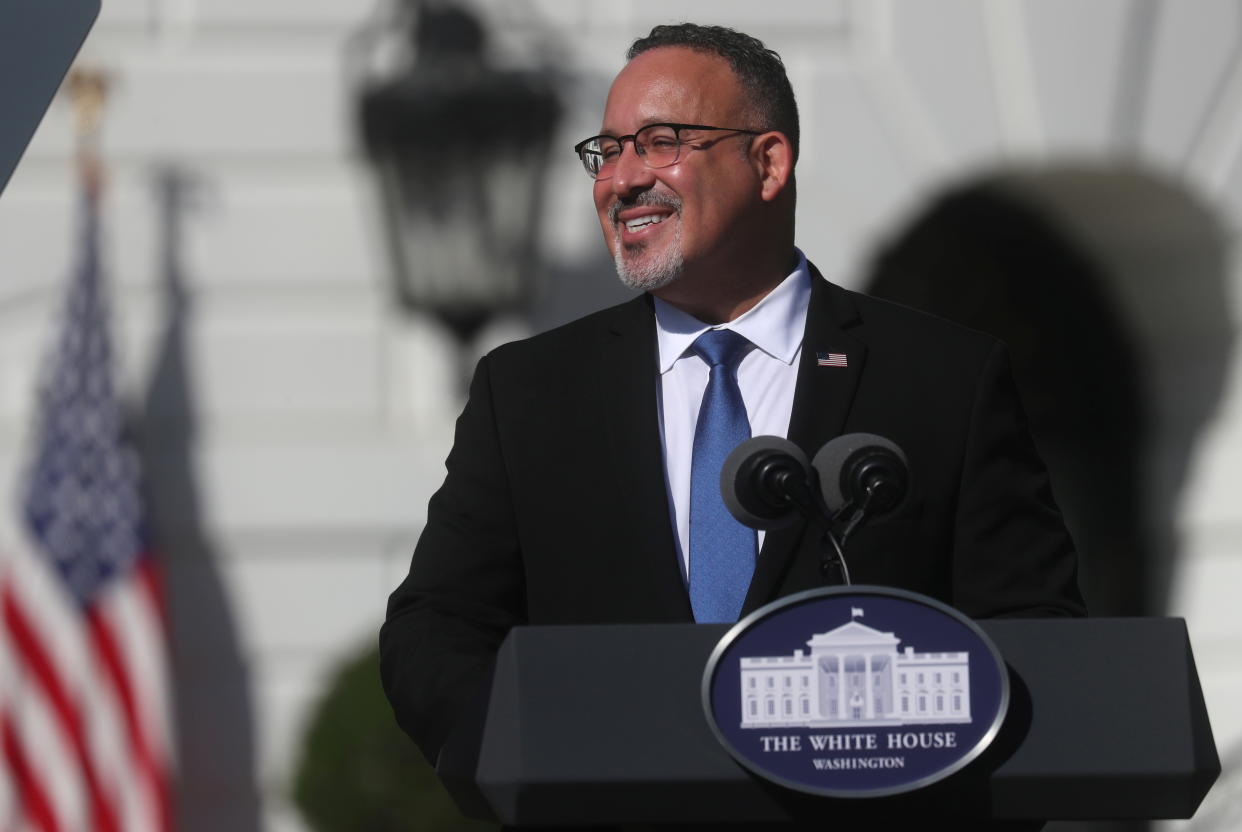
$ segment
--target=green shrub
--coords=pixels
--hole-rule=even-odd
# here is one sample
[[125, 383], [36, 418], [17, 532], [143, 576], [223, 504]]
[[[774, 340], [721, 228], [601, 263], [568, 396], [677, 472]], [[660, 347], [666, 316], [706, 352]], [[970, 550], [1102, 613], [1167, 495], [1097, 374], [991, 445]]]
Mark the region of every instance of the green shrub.
[[496, 829], [493, 825], [463, 818], [417, 749], [396, 724], [379, 682], [378, 650], [373, 648], [350, 660], [335, 676], [311, 717], [304, 741], [303, 755], [294, 780], [294, 800], [310, 828], [318, 832], [409, 832], [414, 829], [438, 832], [476, 832]]

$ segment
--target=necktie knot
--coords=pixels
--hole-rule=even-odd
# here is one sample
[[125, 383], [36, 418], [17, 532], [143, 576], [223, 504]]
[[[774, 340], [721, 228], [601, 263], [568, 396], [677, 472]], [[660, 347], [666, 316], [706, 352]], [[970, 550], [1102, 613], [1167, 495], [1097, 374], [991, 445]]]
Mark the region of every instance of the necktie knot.
[[692, 344], [692, 350], [713, 368], [722, 365], [735, 369], [750, 343], [745, 337], [730, 329], [719, 329], [705, 331]]

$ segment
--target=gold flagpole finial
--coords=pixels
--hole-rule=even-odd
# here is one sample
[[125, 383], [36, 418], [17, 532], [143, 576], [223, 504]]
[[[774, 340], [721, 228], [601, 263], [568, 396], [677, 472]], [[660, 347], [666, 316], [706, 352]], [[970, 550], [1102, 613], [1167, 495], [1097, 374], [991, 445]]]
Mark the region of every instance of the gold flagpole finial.
[[92, 198], [98, 197], [103, 181], [103, 168], [99, 148], [99, 135], [109, 84], [108, 74], [98, 67], [74, 67], [67, 76], [66, 87], [74, 112], [78, 167], [84, 188]]
[[75, 67], [69, 73], [66, 84], [66, 89], [70, 97], [74, 111], [78, 138], [86, 137], [97, 133], [106, 101], [109, 84], [108, 74], [98, 68]]

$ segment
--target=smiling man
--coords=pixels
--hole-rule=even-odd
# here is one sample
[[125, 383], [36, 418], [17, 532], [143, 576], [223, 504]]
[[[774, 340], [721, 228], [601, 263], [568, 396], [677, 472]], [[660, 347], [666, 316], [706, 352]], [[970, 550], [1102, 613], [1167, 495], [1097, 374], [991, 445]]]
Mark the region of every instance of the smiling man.
[[754, 38], [731, 30], [685, 24], [659, 27], [634, 44], [605, 104], [600, 132], [574, 148], [592, 182], [595, 208], [622, 281], [645, 292], [633, 301], [493, 352], [479, 362], [441, 488], [433, 497], [408, 577], [391, 597], [381, 638], [383, 682], [400, 723], [434, 762], [509, 628], [515, 625], [731, 621], [778, 597], [833, 582], [821, 572], [816, 535], [799, 525], [756, 536], [723, 510], [718, 485], [722, 455], [749, 435], [785, 435], [810, 454], [839, 434], [860, 431], [886, 436], [906, 450], [914, 480], [902, 509], [852, 537], [848, 551], [854, 582], [895, 586], [935, 597], [974, 616], [1083, 614], [1074, 554], [1025, 425], [1002, 344], [985, 335], [835, 287], [816, 271], [794, 244], [795, 178], [799, 133], [795, 99], [779, 57]]
[[631, 288], [646, 290], [703, 321], [714, 324], [732, 320], [754, 306], [786, 276], [797, 261], [794, 245], [794, 167], [798, 127], [793, 95], [777, 58], [756, 41], [730, 47], [751, 82], [749, 90], [727, 59], [706, 45], [714, 30], [703, 32], [703, 49], [661, 45], [677, 27], [663, 27], [635, 45], [629, 62], [612, 86], [605, 109], [603, 135], [586, 140], [576, 148], [595, 179], [594, 198], [606, 240], [612, 248], [619, 276]]

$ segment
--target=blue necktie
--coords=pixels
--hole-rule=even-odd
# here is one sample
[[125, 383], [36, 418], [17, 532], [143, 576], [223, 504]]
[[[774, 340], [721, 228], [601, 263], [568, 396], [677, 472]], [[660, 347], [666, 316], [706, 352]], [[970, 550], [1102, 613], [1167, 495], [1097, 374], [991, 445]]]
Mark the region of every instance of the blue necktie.
[[754, 531], [735, 520], [723, 503], [720, 488], [720, 472], [726, 458], [737, 445], [751, 436], [750, 426], [736, 378], [737, 367], [751, 342], [731, 330], [709, 330], [698, 337], [691, 348], [710, 366], [710, 375], [699, 412], [693, 445], [690, 504], [690, 551], [689, 574], [690, 598], [696, 622], [704, 623], [734, 622], [738, 619], [753, 573], [756, 556], [756, 537]]

